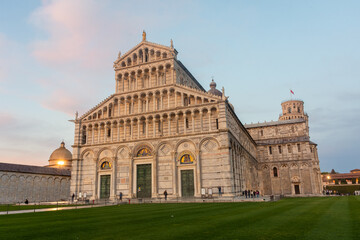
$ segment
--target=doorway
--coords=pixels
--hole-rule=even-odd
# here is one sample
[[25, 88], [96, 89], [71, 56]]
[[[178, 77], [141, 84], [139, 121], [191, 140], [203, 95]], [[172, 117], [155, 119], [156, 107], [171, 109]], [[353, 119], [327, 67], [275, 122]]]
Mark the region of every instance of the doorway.
[[102, 199], [106, 199], [110, 197], [110, 175], [101, 175], [100, 178], [100, 198]]
[[194, 197], [194, 174], [193, 170], [181, 170], [181, 189], [182, 197]]
[[142, 165], [137, 165], [137, 189], [136, 187], [137, 194], [137, 198], [151, 198], [151, 184], [152, 186], [151, 177], [151, 164], [140, 164]]
[[295, 190], [295, 194], [300, 194], [300, 190], [299, 185], [294, 185]]

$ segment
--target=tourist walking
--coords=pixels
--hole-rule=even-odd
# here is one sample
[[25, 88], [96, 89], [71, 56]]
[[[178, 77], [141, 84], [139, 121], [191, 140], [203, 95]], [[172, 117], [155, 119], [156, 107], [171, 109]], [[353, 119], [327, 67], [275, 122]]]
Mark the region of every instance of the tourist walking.
[[222, 193], [221, 190], [221, 186], [218, 187], [219, 196], [220, 198]]
[[122, 201], [122, 200], [123, 195], [121, 191], [119, 195], [120, 201]]
[[73, 192], [72, 197], [72, 202], [74, 202], [75, 194]]
[[243, 191], [245, 192], [245, 196], [247, 199], [248, 194], [247, 190]]
[[167, 196], [168, 194], [166, 190], [164, 192], [165, 200], [167, 200]]

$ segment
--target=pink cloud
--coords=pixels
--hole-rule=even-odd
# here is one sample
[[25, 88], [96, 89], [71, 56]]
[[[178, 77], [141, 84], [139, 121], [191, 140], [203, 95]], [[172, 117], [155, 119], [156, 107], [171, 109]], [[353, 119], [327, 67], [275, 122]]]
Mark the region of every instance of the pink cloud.
[[41, 102], [42, 106], [48, 109], [53, 110], [61, 111], [67, 114], [72, 117], [75, 115], [75, 111], [77, 110], [86, 111], [81, 106], [83, 102], [81, 98], [79, 98], [75, 97], [75, 94], [72, 94], [62, 89], [57, 89], [52, 92], [51, 95], [47, 95], [45, 98], [41, 99]]
[[0, 126], [7, 127], [10, 125], [12, 125], [17, 122], [16, 118], [11, 114], [6, 112], [0, 112]]
[[[169, 5], [165, 5], [160, 0], [158, 5], [155, 1], [137, 1], [125, 2], [121, 1], [69, 0], [50, 0], [43, 1], [41, 6], [32, 13], [30, 20], [41, 32], [43, 37], [32, 42], [31, 47], [33, 57], [43, 65], [53, 69], [53, 74], [45, 78], [47, 82], [42, 81], [38, 84], [45, 89], [47, 94], [40, 99], [41, 104], [48, 109], [58, 110], [71, 115], [78, 109], [80, 115], [86, 103], [93, 102], [94, 96], [99, 99], [107, 97], [101, 93], [113, 91], [115, 81], [112, 66], [120, 49], [123, 53], [141, 41], [141, 34], [143, 29], [159, 29], [170, 26], [177, 19], [186, 17], [183, 15], [175, 16], [172, 12], [168, 11]], [[177, 6], [172, 6], [180, 11], [182, 2]], [[138, 42], [133, 41], [138, 38]], [[83, 110], [88, 110], [91, 106]]]

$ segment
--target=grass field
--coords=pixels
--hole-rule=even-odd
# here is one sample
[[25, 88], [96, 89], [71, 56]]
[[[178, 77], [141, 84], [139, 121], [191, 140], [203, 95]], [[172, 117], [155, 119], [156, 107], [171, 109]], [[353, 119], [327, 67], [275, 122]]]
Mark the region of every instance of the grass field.
[[0, 216], [0, 239], [168, 239], [250, 239], [254, 240], [263, 239], [360, 239], [360, 197], [351, 196], [343, 197], [284, 199], [276, 202], [212, 203], [155, 204], [125, 205], [51, 212]]

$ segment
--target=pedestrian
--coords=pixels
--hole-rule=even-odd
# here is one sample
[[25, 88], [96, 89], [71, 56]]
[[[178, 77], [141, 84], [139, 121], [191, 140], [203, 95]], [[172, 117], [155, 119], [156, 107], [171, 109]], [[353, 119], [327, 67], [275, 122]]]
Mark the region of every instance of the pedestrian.
[[73, 192], [72, 197], [72, 202], [74, 202], [75, 194]]
[[168, 194], [166, 190], [164, 192], [165, 200], [167, 200], [167, 196]]
[[218, 187], [219, 196], [220, 198], [222, 193], [221, 190], [221, 186]]
[[247, 190], [248, 197], [250, 198], [250, 190]]
[[122, 201], [122, 200], [123, 195], [121, 191], [119, 195], [120, 201]]
[[248, 194], [247, 190], [243, 191], [245, 192], [245, 196], [247, 199]]
[[256, 195], [258, 199], [259, 197], [259, 190], [256, 190]]
[[28, 204], [29, 202], [27, 198], [25, 201], [25, 204]]

